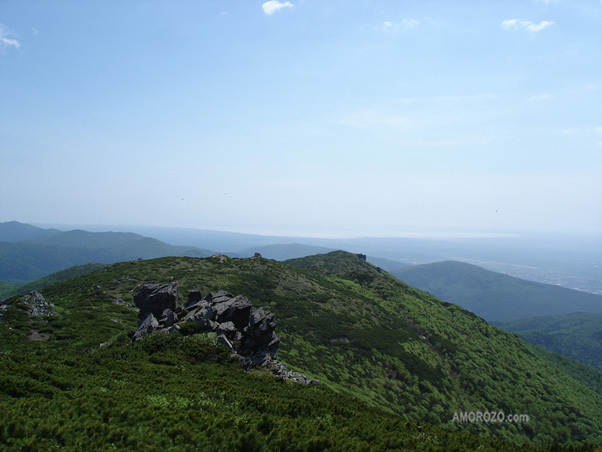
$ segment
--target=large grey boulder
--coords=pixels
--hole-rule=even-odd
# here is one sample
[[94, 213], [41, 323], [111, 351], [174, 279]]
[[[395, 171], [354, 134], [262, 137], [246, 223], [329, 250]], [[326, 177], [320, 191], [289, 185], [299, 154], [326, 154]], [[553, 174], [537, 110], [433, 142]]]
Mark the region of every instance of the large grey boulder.
[[137, 331], [133, 334], [132, 340], [135, 341], [139, 340], [160, 329], [160, 325], [159, 323], [152, 313], [149, 313], [147, 317], [141, 322]]
[[272, 336], [276, 326], [276, 316], [266, 307], [260, 307], [251, 314], [249, 318], [248, 325], [246, 329], [246, 335], [257, 342], [261, 344], [268, 342], [272, 340]]
[[233, 298], [215, 297], [212, 301], [212, 305], [215, 312], [215, 319], [218, 323], [231, 322], [238, 328], [242, 329], [248, 324], [251, 313], [252, 306], [249, 300], [245, 296], [239, 295]]
[[147, 318], [148, 314], [152, 313], [155, 318], [161, 318], [164, 310], [168, 309], [172, 311], [176, 311], [177, 301], [177, 282], [170, 284], [165, 284], [149, 283], [144, 285], [135, 293], [134, 298], [136, 306], [140, 309], [139, 314], [139, 325]]

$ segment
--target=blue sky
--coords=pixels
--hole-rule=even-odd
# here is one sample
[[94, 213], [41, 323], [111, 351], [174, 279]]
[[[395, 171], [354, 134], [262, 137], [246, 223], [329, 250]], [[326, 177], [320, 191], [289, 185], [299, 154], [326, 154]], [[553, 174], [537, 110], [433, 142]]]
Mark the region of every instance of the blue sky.
[[102, 1], [1, 1], [0, 13], [0, 221], [51, 223], [175, 226], [257, 233], [340, 236], [396, 235], [426, 231], [602, 233], [602, 2], [598, 0], [434, 1]]

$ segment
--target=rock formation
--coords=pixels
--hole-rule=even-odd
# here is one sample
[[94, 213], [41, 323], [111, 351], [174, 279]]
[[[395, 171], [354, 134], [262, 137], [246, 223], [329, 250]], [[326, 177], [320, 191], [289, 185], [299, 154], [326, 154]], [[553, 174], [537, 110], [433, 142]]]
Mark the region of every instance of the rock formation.
[[226, 346], [234, 354], [238, 355], [240, 365], [246, 370], [259, 366], [270, 366], [272, 373], [280, 377], [306, 383], [319, 384], [317, 380], [310, 379], [299, 373], [288, 371], [285, 365], [274, 360], [277, 355], [280, 338], [274, 331], [276, 326], [276, 317], [267, 307], [253, 308], [249, 300], [243, 295], [234, 296], [227, 292], [209, 293], [203, 297], [199, 290], [191, 290], [188, 295], [188, 301], [181, 306], [177, 306], [177, 282], [169, 285], [150, 283], [141, 287], [134, 296], [135, 303], [139, 308], [139, 326], [132, 339], [136, 341], [156, 332], [171, 334], [183, 330], [198, 333], [216, 333], [219, 342]]
[[51, 316], [55, 314], [54, 305], [50, 302], [46, 301], [42, 294], [36, 291], [32, 291], [28, 294], [23, 297], [24, 302], [28, 307], [28, 312], [29, 317], [42, 317]]

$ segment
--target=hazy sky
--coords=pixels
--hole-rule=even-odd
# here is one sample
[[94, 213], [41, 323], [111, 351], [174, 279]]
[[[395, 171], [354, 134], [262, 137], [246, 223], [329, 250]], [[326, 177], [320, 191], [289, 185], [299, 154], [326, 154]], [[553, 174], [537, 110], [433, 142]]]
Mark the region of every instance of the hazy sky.
[[465, 230], [485, 232], [532, 231], [602, 233], [602, 4], [601, 0], [431, 1], [345, 1], [341, 0], [241, 1], [0, 1], [0, 221], [55, 223], [175, 226], [274, 234], [329, 235], [394, 235], [425, 230]]

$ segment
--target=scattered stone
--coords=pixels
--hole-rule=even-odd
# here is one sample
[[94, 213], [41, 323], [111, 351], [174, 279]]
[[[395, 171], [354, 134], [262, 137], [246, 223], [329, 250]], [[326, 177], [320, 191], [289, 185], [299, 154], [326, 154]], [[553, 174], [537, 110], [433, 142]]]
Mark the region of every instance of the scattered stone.
[[361, 260], [366, 261], [367, 257], [365, 254], [357, 254], [357, 257]]
[[299, 372], [289, 371], [286, 366], [282, 363], [276, 361], [271, 364], [270, 371], [275, 376], [310, 385], [310, 384], [317, 385], [321, 384], [319, 380], [310, 378]]
[[31, 330], [31, 334], [26, 338], [31, 341], [47, 341], [50, 339], [51, 335], [46, 333], [40, 333], [36, 330]]
[[254, 254], [254, 258], [262, 258], [262, 256], [259, 252], [255, 252]]
[[123, 301], [123, 299], [119, 298], [113, 298], [112, 301], [113, 303], [118, 304], [125, 306], [129, 308], [133, 308], [135, 307], [133, 304]]

